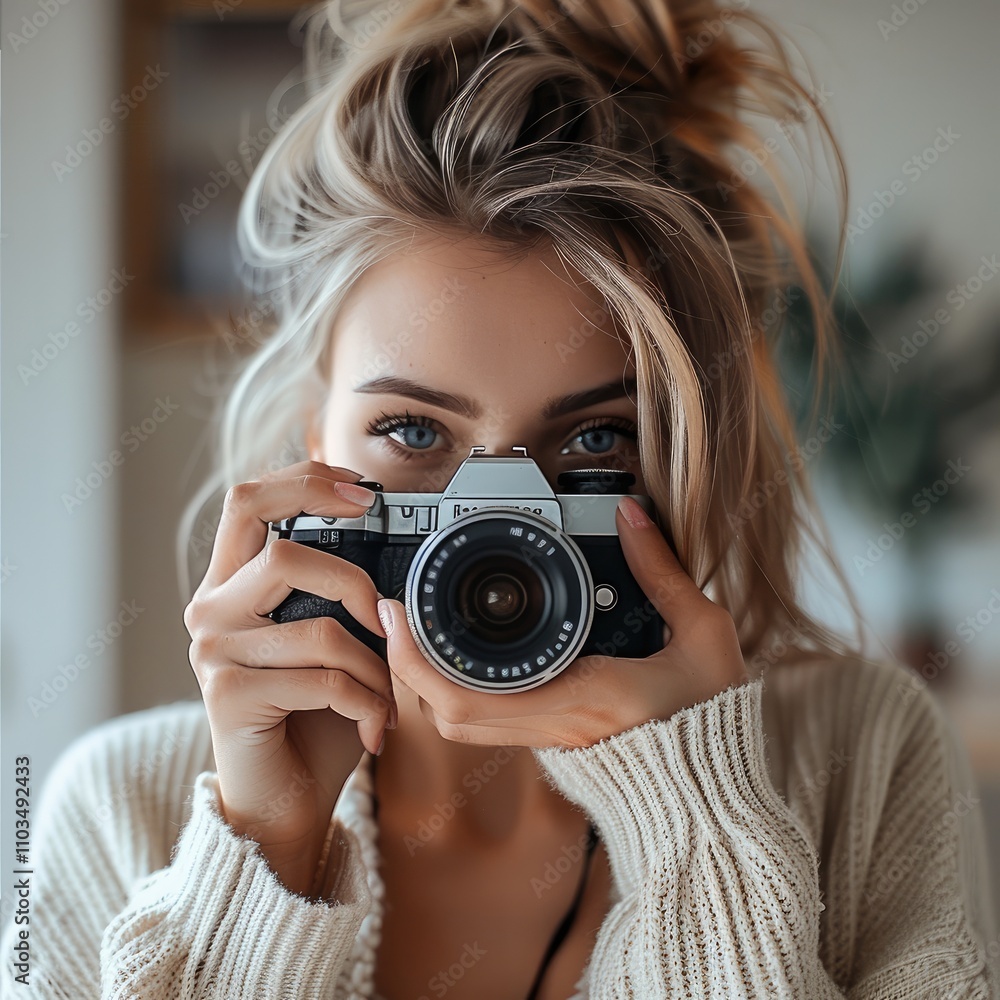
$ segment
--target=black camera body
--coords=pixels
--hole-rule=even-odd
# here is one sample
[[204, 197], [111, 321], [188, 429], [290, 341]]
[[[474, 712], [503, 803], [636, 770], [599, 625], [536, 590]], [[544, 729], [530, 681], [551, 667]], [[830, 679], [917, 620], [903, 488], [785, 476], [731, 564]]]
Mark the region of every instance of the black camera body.
[[[615, 512], [619, 498], [635, 480], [634, 474], [617, 470], [593, 469], [561, 473], [556, 494], [524, 447], [516, 457], [485, 455], [483, 446], [475, 446], [442, 493], [391, 493], [372, 481], [359, 482], [379, 493], [371, 507], [358, 518], [338, 518], [302, 515], [271, 524], [278, 535], [329, 552], [364, 569], [380, 593], [403, 603], [416, 645], [440, 672], [463, 687], [498, 693], [526, 690], [551, 680], [580, 656], [646, 657], [663, 648], [663, 621], [628, 568], [616, 529]], [[328, 615], [385, 659], [387, 640], [359, 624], [340, 603], [296, 589], [268, 616], [278, 623]], [[655, 510], [649, 496], [630, 494], [654, 520]]]

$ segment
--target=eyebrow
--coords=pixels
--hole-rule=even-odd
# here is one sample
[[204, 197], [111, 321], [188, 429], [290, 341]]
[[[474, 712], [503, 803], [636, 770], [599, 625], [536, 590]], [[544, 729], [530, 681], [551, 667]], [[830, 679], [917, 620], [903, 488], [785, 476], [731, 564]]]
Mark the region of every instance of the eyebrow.
[[[359, 385], [354, 391], [360, 393], [399, 395], [410, 398], [454, 412], [468, 419], [478, 419], [483, 413], [482, 407], [470, 397], [442, 391], [413, 381], [404, 377], [391, 375], [377, 378]], [[637, 380], [635, 375], [588, 389], [548, 399], [541, 410], [543, 419], [550, 420], [597, 404], [624, 397], [632, 398], [637, 393]]]

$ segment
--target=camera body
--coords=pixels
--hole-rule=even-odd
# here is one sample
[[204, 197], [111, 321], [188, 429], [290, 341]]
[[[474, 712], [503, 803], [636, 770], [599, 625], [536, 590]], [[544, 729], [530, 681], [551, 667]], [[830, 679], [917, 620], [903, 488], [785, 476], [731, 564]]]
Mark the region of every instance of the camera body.
[[[472, 689], [500, 693], [526, 690], [551, 680], [582, 655], [645, 657], [663, 648], [663, 621], [629, 570], [614, 522], [618, 499], [636, 479], [631, 473], [601, 468], [560, 473], [557, 494], [522, 446], [515, 457], [486, 455], [484, 446], [475, 446], [442, 493], [392, 493], [371, 481], [360, 482], [379, 493], [371, 507], [358, 518], [331, 518], [302, 514], [270, 525], [278, 535], [332, 553], [364, 569], [380, 593], [403, 603], [413, 639], [429, 661], [451, 681]], [[278, 623], [328, 615], [385, 660], [387, 640], [359, 624], [340, 603], [295, 589], [268, 616]], [[630, 494], [654, 519], [655, 511], [649, 496]]]

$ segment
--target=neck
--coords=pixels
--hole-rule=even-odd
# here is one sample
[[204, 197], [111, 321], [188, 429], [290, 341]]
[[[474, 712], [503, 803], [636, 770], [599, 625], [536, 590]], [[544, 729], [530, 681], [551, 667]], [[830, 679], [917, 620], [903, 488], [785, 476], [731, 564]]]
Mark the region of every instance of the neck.
[[400, 684], [395, 691], [399, 717], [398, 729], [386, 731], [384, 752], [374, 761], [380, 826], [421, 844], [454, 845], [473, 839], [487, 844], [510, 839], [527, 824], [546, 820], [555, 804], [557, 813], [561, 813], [529, 747], [469, 744], [445, 739], [422, 713], [416, 693]]

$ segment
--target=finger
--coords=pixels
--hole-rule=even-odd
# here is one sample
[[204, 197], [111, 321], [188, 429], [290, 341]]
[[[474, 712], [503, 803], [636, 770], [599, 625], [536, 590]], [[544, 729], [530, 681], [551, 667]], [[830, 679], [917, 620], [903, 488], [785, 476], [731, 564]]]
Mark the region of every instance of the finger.
[[423, 716], [434, 725], [442, 737], [456, 742], [492, 746], [547, 747], [565, 745], [563, 738], [559, 733], [559, 721], [532, 718], [530, 727], [511, 725], [496, 726], [494, 720], [483, 722], [451, 723], [436, 712], [431, 704], [421, 697], [417, 702]]
[[[235, 485], [227, 492], [211, 558], [205, 576], [205, 583], [211, 587], [218, 586], [261, 551], [266, 541], [270, 523], [306, 512], [320, 516], [359, 517], [369, 506], [349, 499], [336, 492], [335, 483], [361, 479], [358, 474], [310, 462], [279, 471], [273, 479], [264, 479]], [[304, 464], [310, 468], [301, 475], [280, 475], [299, 469]]]
[[360, 473], [345, 467], [330, 465], [314, 460], [308, 459], [274, 470], [263, 473], [256, 477], [259, 481], [266, 482], [282, 479], [288, 479], [300, 477], [306, 475], [330, 475], [348, 482], [354, 482], [363, 478]]
[[399, 680], [429, 703], [440, 716], [454, 723], [502, 723], [568, 710], [565, 695], [557, 680], [526, 691], [500, 693], [471, 690], [449, 679], [432, 664], [417, 645], [410, 631], [403, 605], [398, 601], [383, 599], [378, 602], [380, 608], [391, 611], [391, 627], [387, 642], [387, 661], [390, 669]]
[[241, 630], [224, 635], [218, 648], [231, 662], [252, 668], [286, 669], [305, 667], [345, 670], [361, 684], [378, 694], [388, 702], [394, 704], [391, 675], [386, 663], [371, 649], [333, 618], [325, 616], [258, 628]]
[[214, 668], [210, 681], [217, 689], [215, 696], [206, 699], [206, 704], [221, 706], [227, 718], [251, 719], [253, 706], [267, 714], [275, 708], [286, 714], [295, 711], [329, 708], [345, 718], [359, 722], [359, 735], [367, 749], [375, 752], [389, 718], [389, 704], [380, 696], [359, 682], [343, 669], [295, 668], [284, 670], [258, 669], [233, 664]]
[[410, 631], [404, 607], [400, 602], [388, 599], [382, 599], [377, 602], [378, 610], [386, 620], [384, 628], [387, 633], [387, 661], [390, 668], [404, 683], [419, 695], [452, 713], [475, 717], [472, 704], [478, 692], [463, 687], [443, 676], [427, 658], [417, 645]]
[[219, 587], [213, 598], [217, 612], [217, 619], [236, 622], [248, 628], [271, 625], [267, 617], [295, 588], [334, 601], [340, 601], [352, 616], [377, 635], [383, 635], [383, 629], [377, 613], [378, 593], [374, 583], [361, 567], [336, 555], [287, 539], [276, 539]]
[[[646, 596], [665, 622], [683, 620], [685, 613], [693, 612], [700, 603], [707, 599], [683, 567], [661, 531], [640, 506], [631, 497], [625, 496], [616, 512], [616, 526], [623, 551], [630, 570]], [[644, 521], [644, 526], [639, 526], [628, 518], [637, 522]], [[629, 518], [625, 513], [623, 506], [628, 510]]]

